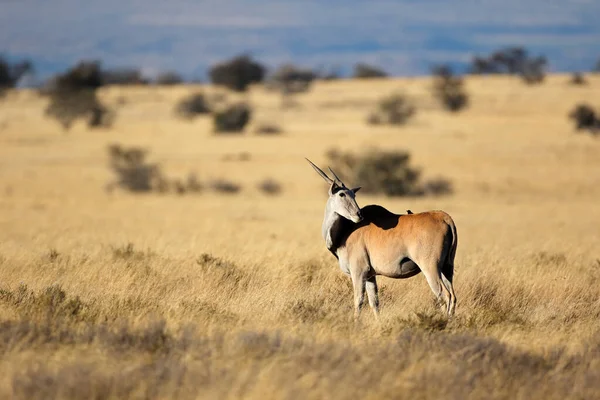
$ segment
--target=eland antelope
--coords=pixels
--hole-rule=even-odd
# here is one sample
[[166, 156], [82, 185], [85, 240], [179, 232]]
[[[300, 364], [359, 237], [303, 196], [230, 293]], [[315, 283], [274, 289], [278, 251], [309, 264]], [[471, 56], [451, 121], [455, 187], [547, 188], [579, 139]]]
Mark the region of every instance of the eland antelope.
[[410, 278], [422, 271], [437, 300], [443, 298], [442, 287], [447, 291], [445, 310], [450, 317], [454, 314], [456, 299], [452, 283], [457, 242], [457, 232], [453, 219], [444, 211], [431, 211], [414, 214], [409, 210], [408, 214], [395, 214], [378, 205], [370, 205], [360, 208], [356, 202], [355, 195], [360, 188], [348, 189], [330, 167], [334, 180], [307, 159], [314, 169], [330, 186], [322, 228], [322, 234], [328, 248], [338, 260], [341, 270], [351, 277], [354, 289], [355, 319], [359, 316], [363, 303], [366, 290], [370, 306], [377, 318], [379, 305], [376, 279], [377, 275], [398, 279]]

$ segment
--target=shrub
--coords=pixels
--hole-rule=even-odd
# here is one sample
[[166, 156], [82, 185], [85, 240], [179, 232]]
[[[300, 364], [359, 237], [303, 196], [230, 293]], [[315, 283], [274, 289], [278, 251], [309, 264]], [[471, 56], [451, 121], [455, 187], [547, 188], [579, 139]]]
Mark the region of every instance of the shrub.
[[143, 76], [140, 70], [133, 68], [114, 68], [116, 69], [102, 70], [102, 81], [104, 85], [137, 85], [146, 84], [149, 82]]
[[251, 110], [249, 106], [243, 103], [237, 103], [221, 111], [218, 111], [213, 114], [214, 128], [215, 132], [220, 133], [237, 133], [242, 132], [244, 128], [249, 121], [251, 116]]
[[33, 67], [31, 62], [27, 60], [21, 61], [22, 62], [11, 63], [2, 56], [0, 54], [0, 97], [4, 94], [5, 90], [15, 87], [20, 79], [25, 75], [33, 72]]
[[422, 188], [419, 194], [427, 196], [437, 196], [449, 194], [453, 192], [452, 184], [449, 180], [439, 177], [441, 178], [436, 178], [425, 181], [421, 186]]
[[312, 82], [316, 79], [316, 75], [312, 70], [300, 68], [290, 64], [286, 64], [278, 68], [270, 78], [270, 87], [278, 89], [283, 93], [286, 94], [298, 93], [308, 91]]
[[578, 72], [574, 73], [573, 73], [571, 77], [570, 84], [575, 85], [587, 85], [588, 82], [587, 81], [582, 73]]
[[211, 82], [216, 85], [221, 85], [235, 91], [245, 91], [250, 84], [262, 81], [265, 75], [265, 68], [261, 65], [253, 60], [248, 56], [242, 55], [212, 67], [209, 72]]
[[383, 194], [390, 196], [416, 196], [448, 194], [452, 192], [451, 184], [448, 180], [441, 178], [434, 179], [421, 184], [419, 180], [421, 171], [410, 166], [410, 154], [404, 151], [380, 151], [372, 149], [361, 154], [343, 153], [336, 150], [327, 151], [327, 156], [333, 168], [343, 179], [347, 179], [353, 184], [360, 184], [364, 193]]
[[407, 99], [407, 97], [402, 94], [393, 94], [380, 100], [376, 110], [370, 114], [367, 120], [367, 123], [376, 125], [380, 124], [403, 125], [414, 115], [416, 110], [412, 102]]
[[534, 59], [526, 60], [523, 65], [520, 74], [521, 78], [528, 84], [535, 84], [543, 82], [545, 78], [545, 69], [547, 65], [547, 61], [545, 57], [541, 56]]
[[595, 135], [600, 129], [600, 120], [591, 106], [584, 104], [579, 104], [573, 109], [569, 115], [569, 118], [574, 120], [576, 125], [576, 130], [588, 130]]
[[164, 176], [158, 164], [151, 164], [146, 161], [147, 151], [137, 147], [124, 148], [117, 144], [113, 144], [108, 147], [110, 162], [110, 167], [117, 176], [116, 182], [110, 183], [106, 189], [110, 192], [117, 186], [125, 190], [136, 193], [147, 193], [152, 192], [165, 193], [171, 191], [181, 195], [188, 193], [198, 193], [202, 191], [204, 186], [198, 179], [195, 173], [189, 173], [185, 179], [169, 179]]
[[433, 94], [441, 103], [446, 110], [453, 112], [457, 112], [467, 106], [468, 102], [468, 96], [464, 88], [463, 78], [454, 76], [452, 69], [448, 66], [443, 65], [434, 68], [433, 73], [434, 77]]
[[328, 81], [336, 80], [340, 79], [342, 75], [339, 68], [337, 67], [333, 67], [327, 70], [323, 69], [322, 69], [315, 74], [317, 79]]
[[96, 90], [103, 85], [101, 69], [99, 62], [89, 62], [83, 61], [63, 74], [55, 77], [49, 87], [42, 93], [50, 97], [50, 101], [45, 111], [46, 115], [57, 120], [65, 130], [69, 129], [75, 120], [87, 117], [88, 127], [107, 127], [111, 125], [115, 114], [102, 104], [97, 98]]
[[385, 71], [378, 67], [362, 63], [357, 63], [354, 68], [353, 77], [358, 79], [371, 78], [381, 78], [389, 76]]
[[241, 190], [241, 186], [239, 184], [223, 179], [213, 180], [210, 184], [210, 188], [215, 191], [219, 193], [229, 194], [233, 194], [237, 193]]
[[292, 97], [295, 94], [305, 92], [309, 90], [312, 83], [316, 78], [316, 73], [309, 69], [300, 68], [290, 64], [280, 66], [269, 79], [266, 85], [267, 89], [276, 90], [280, 92], [282, 97], [281, 102], [282, 100], [281, 107], [286, 108], [296, 105]]
[[545, 77], [545, 70], [548, 64], [547, 59], [543, 56], [531, 57], [526, 49], [522, 47], [508, 47], [494, 52], [487, 57], [475, 56], [472, 61], [470, 71], [475, 74], [487, 74], [504, 73], [521, 76], [524, 81], [530, 84], [541, 83]]
[[112, 190], [113, 186], [118, 186], [128, 191], [139, 193], [155, 191], [159, 191], [163, 192], [168, 190], [168, 184], [162, 173], [159, 164], [151, 164], [146, 161], [147, 151], [137, 147], [124, 148], [117, 144], [113, 144], [108, 147], [110, 162], [110, 167], [117, 176], [117, 181], [109, 186], [108, 189]]
[[283, 131], [280, 126], [273, 124], [265, 123], [267, 124], [263, 124], [259, 125], [255, 128], [255, 132], [256, 134], [265, 135], [277, 135], [282, 133]]
[[173, 71], [166, 71], [161, 73], [156, 77], [155, 82], [158, 85], [175, 85], [180, 84], [183, 82], [183, 78], [177, 72]]
[[340, 171], [353, 183], [361, 183], [363, 192], [376, 194], [381, 193], [391, 196], [401, 196], [413, 194], [418, 191], [417, 185], [420, 172], [409, 165], [410, 157], [409, 153], [401, 151], [379, 151], [371, 150], [360, 155], [346, 154], [331, 150], [327, 155], [333, 166], [333, 170]]
[[275, 195], [279, 194], [282, 190], [281, 185], [276, 181], [272, 179], [266, 179], [264, 180], [258, 184], [258, 189], [264, 193], [270, 195]]
[[210, 109], [203, 94], [201, 93], [196, 93], [188, 96], [184, 98], [176, 105], [175, 110], [176, 115], [182, 118], [187, 119], [192, 119], [199, 115], [210, 113]]

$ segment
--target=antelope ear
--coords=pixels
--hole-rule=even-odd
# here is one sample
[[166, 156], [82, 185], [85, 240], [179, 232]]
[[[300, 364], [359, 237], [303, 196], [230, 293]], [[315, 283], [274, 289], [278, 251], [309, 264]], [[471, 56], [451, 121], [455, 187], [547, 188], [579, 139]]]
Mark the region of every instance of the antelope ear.
[[361, 188], [362, 187], [359, 187], [351, 189], [353, 193], [357, 193]]
[[331, 196], [333, 195], [341, 189], [343, 187], [339, 186], [334, 180], [331, 185], [329, 191], [329, 195]]

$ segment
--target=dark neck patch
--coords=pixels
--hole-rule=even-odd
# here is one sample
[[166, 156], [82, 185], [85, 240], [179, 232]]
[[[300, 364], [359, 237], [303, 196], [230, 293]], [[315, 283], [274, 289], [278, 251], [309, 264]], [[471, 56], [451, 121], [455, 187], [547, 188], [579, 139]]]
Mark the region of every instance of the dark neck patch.
[[338, 258], [337, 254], [337, 250], [344, 245], [347, 239], [352, 232], [362, 225], [361, 223], [357, 224], [339, 215], [335, 221], [330, 230], [329, 235], [332, 241], [332, 246], [328, 249]]

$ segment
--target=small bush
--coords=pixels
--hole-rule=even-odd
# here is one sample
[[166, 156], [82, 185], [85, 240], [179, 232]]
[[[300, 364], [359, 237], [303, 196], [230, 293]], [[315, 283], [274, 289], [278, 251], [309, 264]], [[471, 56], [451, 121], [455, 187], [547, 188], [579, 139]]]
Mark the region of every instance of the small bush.
[[410, 154], [402, 151], [386, 151], [382, 152], [371, 150], [358, 156], [348, 153], [344, 154], [336, 151], [329, 151], [328, 157], [336, 171], [341, 171], [353, 183], [361, 183], [364, 193], [382, 193], [391, 196], [400, 196], [409, 195], [419, 191], [417, 185], [420, 172], [409, 166]]
[[212, 181], [209, 185], [211, 189], [219, 193], [228, 194], [234, 194], [238, 193], [241, 189], [241, 185], [224, 179], [218, 179]]
[[316, 75], [312, 70], [300, 68], [290, 64], [286, 64], [278, 68], [270, 78], [269, 83], [269, 87], [279, 89], [282, 93], [287, 94], [299, 93], [308, 91], [312, 82], [316, 79]]
[[270, 124], [266, 123], [268, 124], [263, 124], [259, 125], [255, 128], [255, 132], [256, 134], [265, 135], [277, 135], [282, 133], [283, 131], [280, 126], [274, 124]]
[[468, 105], [468, 96], [464, 88], [463, 78], [454, 76], [452, 69], [448, 66], [439, 66], [433, 69], [434, 80], [433, 91], [434, 95], [441, 103], [446, 110], [453, 112], [459, 111]]
[[376, 111], [370, 114], [367, 120], [367, 124], [379, 125], [379, 124], [402, 125], [406, 123], [415, 113], [416, 109], [410, 100], [402, 94], [393, 94], [379, 101]]
[[436, 178], [425, 181], [422, 185], [422, 190], [421, 194], [426, 196], [430, 195], [433, 196], [437, 196], [449, 194], [453, 192], [453, 188], [452, 183], [448, 180], [444, 178]]
[[109, 185], [109, 189], [116, 185], [128, 191], [139, 193], [155, 191], [168, 191], [168, 183], [164, 177], [158, 164], [151, 164], [146, 161], [147, 151], [136, 147], [124, 148], [117, 144], [113, 144], [108, 147], [110, 162], [110, 167], [117, 176], [117, 181], [113, 184]]
[[416, 196], [448, 194], [452, 191], [451, 182], [441, 178], [420, 183], [420, 171], [410, 165], [410, 154], [403, 151], [380, 151], [372, 149], [361, 154], [343, 153], [336, 150], [328, 151], [327, 156], [333, 168], [342, 178], [346, 178], [353, 184], [360, 184], [364, 193], [383, 194], [390, 196]]
[[251, 116], [251, 110], [249, 106], [243, 103], [239, 103], [228, 107], [224, 110], [215, 112], [213, 115], [214, 127], [214, 131], [218, 133], [237, 133], [242, 132], [244, 128], [249, 121]]
[[587, 81], [582, 73], [578, 72], [574, 73], [573, 73], [570, 80], [570, 84], [579, 86], [583, 85], [587, 85], [588, 82]]
[[473, 58], [471, 65], [471, 73], [478, 74], [492, 74], [503, 73], [520, 76], [527, 84], [535, 84], [543, 82], [545, 75], [545, 70], [548, 64], [547, 59], [543, 56], [531, 57], [526, 49], [522, 47], [509, 47], [494, 52], [487, 57], [477, 56]]
[[204, 186], [198, 179], [195, 173], [191, 172], [185, 179], [169, 179], [164, 176], [158, 164], [151, 164], [146, 161], [147, 151], [137, 147], [126, 148], [122, 147], [118, 144], [113, 144], [108, 147], [108, 151], [110, 159], [110, 167], [117, 176], [117, 180], [106, 187], [109, 192], [118, 187], [134, 193], [141, 193], [156, 192], [161, 193], [174, 192], [181, 195], [188, 193], [198, 193], [202, 191]]
[[543, 82], [545, 78], [545, 69], [547, 65], [547, 61], [545, 57], [542, 56], [532, 59], [525, 60], [520, 72], [520, 75], [524, 82], [528, 84], [538, 84]]
[[155, 82], [158, 85], [175, 85], [183, 83], [183, 78], [177, 72], [173, 71], [167, 71], [161, 73], [156, 77]]
[[33, 72], [33, 66], [31, 62], [26, 60], [21, 62], [11, 63], [2, 56], [0, 54], [0, 98], [6, 90], [15, 87], [22, 77]]
[[139, 69], [131, 68], [114, 68], [116, 69], [102, 70], [102, 81], [104, 85], [117, 85], [121, 86], [126, 85], [138, 85], [147, 84], [148, 80], [143, 77], [142, 73]]
[[210, 113], [210, 109], [203, 94], [201, 93], [196, 93], [188, 96], [184, 98], [176, 105], [175, 110], [176, 115], [182, 118], [190, 120], [200, 115]]
[[245, 91], [250, 84], [261, 82], [264, 78], [266, 69], [258, 63], [252, 60], [249, 56], [243, 55], [234, 58], [230, 60], [214, 66], [209, 71], [211, 82], [216, 85], [224, 86], [235, 91]]
[[103, 85], [101, 69], [99, 62], [81, 62], [65, 73], [56, 77], [48, 89], [43, 94], [50, 96], [50, 102], [45, 110], [46, 115], [57, 120], [67, 131], [77, 119], [87, 118], [88, 127], [107, 127], [111, 125], [115, 115], [97, 99], [96, 90]]
[[272, 179], [266, 179], [264, 180], [258, 184], [258, 189], [264, 193], [268, 195], [277, 195], [281, 193], [282, 189], [280, 184], [276, 181]]
[[372, 78], [381, 78], [389, 76], [385, 71], [378, 67], [362, 63], [359, 63], [354, 66], [353, 78], [359, 79]]
[[600, 131], [600, 120], [593, 108], [591, 106], [584, 104], [578, 104], [574, 109], [569, 115], [569, 118], [574, 120], [576, 125], [576, 130], [587, 130], [591, 132], [589, 133], [595, 134]]

